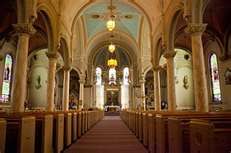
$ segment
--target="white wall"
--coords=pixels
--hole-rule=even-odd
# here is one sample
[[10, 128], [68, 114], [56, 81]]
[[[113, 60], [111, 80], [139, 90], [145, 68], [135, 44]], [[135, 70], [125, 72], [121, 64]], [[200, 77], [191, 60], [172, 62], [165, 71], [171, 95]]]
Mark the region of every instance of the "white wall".
[[[194, 109], [194, 98], [193, 85], [192, 66], [191, 55], [185, 51], [180, 49], [175, 49], [176, 53], [177, 52], [174, 59], [175, 65], [175, 82], [176, 96], [176, 100], [177, 110], [181, 110]], [[190, 56], [189, 57], [189, 59], [187, 60], [183, 57], [186, 55]]]
[[[29, 100], [29, 105], [33, 108], [45, 108], [47, 104], [47, 86], [48, 68], [48, 59], [45, 53], [48, 50], [44, 49], [35, 53], [35, 54], [37, 58], [35, 60], [33, 55], [31, 58], [31, 66], [29, 80], [29, 97], [28, 102]], [[40, 85], [41, 85], [40, 87], [38, 83], [38, 79], [39, 75], [41, 80]]]

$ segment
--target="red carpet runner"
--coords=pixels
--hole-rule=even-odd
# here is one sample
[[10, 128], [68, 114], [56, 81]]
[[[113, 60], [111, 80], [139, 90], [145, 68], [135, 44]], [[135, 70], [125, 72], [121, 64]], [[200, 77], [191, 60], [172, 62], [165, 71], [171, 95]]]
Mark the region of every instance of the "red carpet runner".
[[104, 117], [104, 120], [101, 121], [91, 129], [88, 133], [83, 136], [74, 144], [63, 153], [148, 153], [148, 152], [143, 146], [136, 138], [133, 133], [129, 131], [125, 124], [121, 121], [119, 117], [111, 116], [112, 117], [107, 116], [109, 117]]

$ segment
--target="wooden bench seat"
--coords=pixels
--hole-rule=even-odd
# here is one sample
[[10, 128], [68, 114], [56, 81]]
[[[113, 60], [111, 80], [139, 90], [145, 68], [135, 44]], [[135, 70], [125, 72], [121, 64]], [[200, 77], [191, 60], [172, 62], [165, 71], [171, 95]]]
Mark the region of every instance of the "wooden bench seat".
[[77, 112], [73, 112], [72, 115], [72, 142], [73, 142], [77, 140], [77, 125], [78, 127], [77, 120]]
[[54, 128], [53, 129], [53, 148], [55, 153], [59, 153], [63, 151], [64, 147], [64, 113], [60, 112], [58, 114], [58, 112], [56, 113], [52, 113], [54, 116], [53, 124]]
[[214, 122], [210, 120], [191, 120], [190, 123], [190, 150], [191, 153], [229, 153], [231, 150], [231, 124], [230, 120], [228, 121], [224, 121]]
[[231, 116], [229, 117], [230, 116], [219, 117], [212, 115], [212, 116], [205, 117], [207, 116], [198, 117], [200, 116], [184, 117], [177, 117], [179, 118], [173, 117], [168, 119], [168, 140], [169, 152], [172, 153], [182, 153], [189, 152], [190, 147], [189, 136], [189, 123], [192, 119], [193, 118], [203, 118], [203, 119], [212, 121], [215, 124], [222, 126], [223, 125], [218, 123], [220, 123], [231, 122]]
[[4, 153], [5, 152], [5, 148], [6, 134], [6, 128], [7, 124], [5, 119], [0, 118], [0, 153]]
[[70, 112], [64, 112], [64, 147], [67, 147], [71, 145], [72, 141], [72, 113]]
[[[169, 145], [169, 142], [173, 143], [171, 133], [169, 137], [169, 132], [170, 130], [170, 133], [173, 128], [168, 126], [168, 118], [174, 117], [177, 118], [184, 118], [190, 121], [190, 119], [197, 118], [211, 118], [213, 117], [218, 118], [222, 118], [231, 114], [227, 113], [208, 113], [190, 112], [177, 112], [173, 113], [166, 112], [162, 113], [157, 114], [155, 118], [156, 122], [156, 152], [159, 153], [166, 152], [170, 152], [170, 150], [174, 150], [171, 147], [175, 148], [177, 146], [175, 145]], [[186, 147], [188, 146], [184, 145], [185, 148], [188, 148]], [[175, 134], [177, 133], [173, 132], [171, 132]], [[174, 137], [176, 137], [175, 135]], [[179, 153], [178, 151], [177, 153]]]
[[82, 135], [82, 127], [81, 129], [82, 125], [82, 112], [78, 112], [77, 115], [77, 122], [78, 126], [77, 135], [79, 139]]
[[26, 153], [26, 152], [30, 153], [34, 153], [35, 151], [35, 117], [31, 116], [27, 116], [11, 114], [6, 115], [8, 116], [4, 116], [7, 122], [6, 136], [5, 153]]
[[34, 112], [27, 112], [21, 113], [26, 116], [27, 115], [34, 116], [36, 120], [36, 124], [35, 137], [36, 135], [35, 144], [35, 153], [49, 153], [53, 151], [53, 115], [45, 112], [41, 112], [38, 111]]

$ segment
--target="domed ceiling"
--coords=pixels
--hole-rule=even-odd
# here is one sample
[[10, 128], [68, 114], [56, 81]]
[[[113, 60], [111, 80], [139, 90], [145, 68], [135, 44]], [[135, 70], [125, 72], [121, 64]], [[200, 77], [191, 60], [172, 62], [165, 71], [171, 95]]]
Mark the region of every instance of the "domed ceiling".
[[[133, 38], [137, 40], [138, 38], [141, 21], [142, 16], [140, 12], [136, 9], [129, 5], [117, 0], [113, 0], [112, 3], [113, 8], [114, 6], [113, 13], [114, 17], [115, 15], [116, 21], [116, 26], [115, 30], [121, 31], [126, 33], [133, 37]], [[110, 14], [110, 10], [109, 8], [110, 4], [110, 0], [102, 0], [101, 2], [95, 3], [91, 5], [84, 11], [83, 12], [81, 16], [83, 19], [85, 26], [86, 33], [88, 38], [89, 39], [98, 33], [104, 31], [106, 31], [106, 22], [109, 18]]]

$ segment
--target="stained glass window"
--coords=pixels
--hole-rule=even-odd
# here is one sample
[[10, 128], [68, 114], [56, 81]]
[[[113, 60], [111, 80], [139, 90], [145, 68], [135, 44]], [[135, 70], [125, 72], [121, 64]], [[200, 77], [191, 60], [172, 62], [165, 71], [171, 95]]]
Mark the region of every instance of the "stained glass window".
[[116, 72], [115, 68], [110, 68], [109, 71], [109, 84], [116, 84]]
[[96, 70], [96, 85], [101, 85], [102, 83], [102, 71], [100, 67], [97, 67]]
[[11, 83], [12, 67], [13, 61], [11, 55], [7, 54], [5, 57], [4, 72], [3, 78], [2, 91], [1, 101], [4, 102], [8, 102], [10, 97], [10, 87]]
[[128, 85], [129, 83], [129, 68], [127, 67], [125, 67], [123, 71], [123, 83], [124, 85]]
[[221, 100], [221, 94], [220, 87], [219, 74], [218, 69], [217, 58], [216, 54], [212, 54], [210, 58], [210, 62], [211, 74], [212, 91], [213, 101], [216, 102], [220, 102]]

